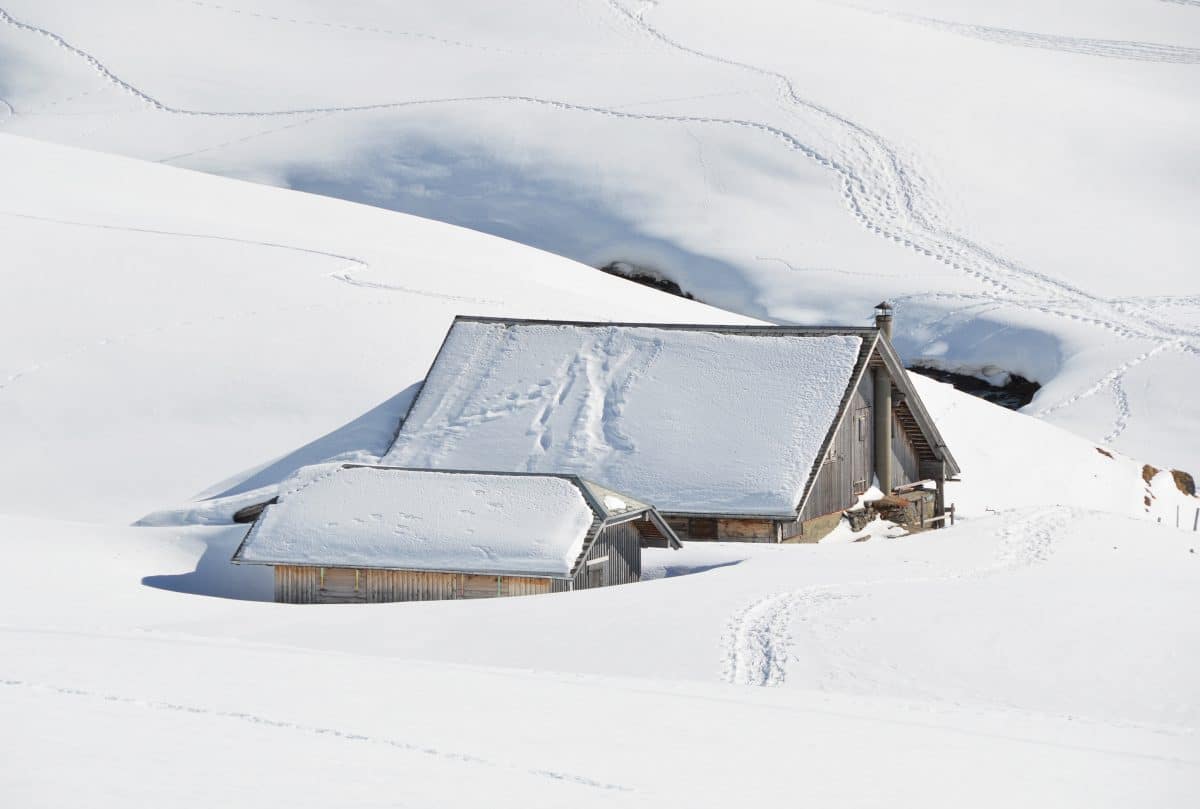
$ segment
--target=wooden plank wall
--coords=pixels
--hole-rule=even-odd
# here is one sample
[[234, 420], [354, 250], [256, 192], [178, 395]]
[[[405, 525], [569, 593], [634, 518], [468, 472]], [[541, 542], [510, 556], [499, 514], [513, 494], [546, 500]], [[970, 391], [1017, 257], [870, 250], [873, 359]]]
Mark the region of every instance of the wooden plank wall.
[[319, 572], [317, 568], [313, 568], [294, 566], [274, 566], [275, 601], [282, 603], [315, 603], [319, 577]]
[[607, 556], [607, 561], [596, 563], [604, 567], [603, 586], [639, 582], [641, 574], [641, 538], [634, 521], [611, 526], [602, 530], [591, 545], [574, 577], [574, 589], [587, 589], [592, 586], [589, 574], [590, 562]]
[[677, 515], [663, 514], [664, 518], [682, 541], [730, 541], [753, 542], [775, 542], [775, 521], [763, 519], [691, 518]]
[[283, 603], [373, 603], [430, 600], [442, 600], [540, 594], [551, 591], [551, 580], [529, 577], [435, 573], [431, 572], [333, 568], [325, 568], [324, 587], [321, 586], [321, 569], [315, 567], [275, 566], [275, 601]]
[[[854, 471], [866, 469], [868, 486], [874, 469], [873, 453], [874, 441], [870, 409], [873, 405], [873, 391], [871, 374], [864, 375], [851, 399], [846, 415], [835, 434], [825, 463], [820, 467], [800, 517], [801, 522], [851, 507], [864, 489], [854, 478]], [[865, 409], [865, 431], [860, 434], [856, 416]]]

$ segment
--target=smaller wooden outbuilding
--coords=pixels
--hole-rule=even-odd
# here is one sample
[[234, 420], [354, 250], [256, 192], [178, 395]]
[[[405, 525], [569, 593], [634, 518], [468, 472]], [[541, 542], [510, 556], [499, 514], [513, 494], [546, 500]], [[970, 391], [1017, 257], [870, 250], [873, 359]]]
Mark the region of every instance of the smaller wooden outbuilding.
[[678, 538], [654, 507], [572, 475], [415, 469], [347, 464], [329, 464], [302, 469], [282, 486], [278, 501], [266, 507], [234, 554], [233, 563], [271, 565], [275, 574], [275, 601], [291, 603], [356, 603], [477, 598], [569, 591], [639, 581], [642, 546], [681, 547]]

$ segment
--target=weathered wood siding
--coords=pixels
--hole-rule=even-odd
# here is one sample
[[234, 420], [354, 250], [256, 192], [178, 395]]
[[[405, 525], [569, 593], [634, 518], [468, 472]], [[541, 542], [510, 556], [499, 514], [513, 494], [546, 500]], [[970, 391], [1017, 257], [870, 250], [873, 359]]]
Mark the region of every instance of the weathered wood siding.
[[337, 603], [366, 603], [366, 585], [364, 571], [356, 569], [338, 568], [318, 568], [317, 602], [326, 604]]
[[292, 566], [275, 566], [275, 601], [287, 603], [372, 603], [429, 600], [444, 600], [540, 594], [551, 592], [551, 580], [528, 577], [439, 573], [417, 571], [365, 570]]
[[800, 518], [804, 521], [852, 507], [858, 495], [869, 487], [873, 473], [873, 451], [874, 443], [872, 413], [873, 399], [872, 381], [869, 374], [864, 374], [851, 399], [846, 414], [834, 435], [824, 463], [820, 466]]
[[764, 519], [692, 518], [677, 515], [663, 514], [667, 522], [681, 540], [688, 541], [776, 542], [775, 521]]
[[634, 521], [607, 527], [601, 531], [585, 554], [574, 578], [574, 590], [636, 582], [641, 578], [641, 537]]
[[274, 566], [275, 601], [283, 603], [316, 603], [319, 570], [315, 568], [292, 566]]

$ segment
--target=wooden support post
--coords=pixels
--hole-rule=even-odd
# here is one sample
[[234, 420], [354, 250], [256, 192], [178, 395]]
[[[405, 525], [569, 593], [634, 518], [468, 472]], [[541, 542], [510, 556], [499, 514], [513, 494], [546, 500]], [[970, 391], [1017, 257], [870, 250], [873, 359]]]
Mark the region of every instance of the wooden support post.
[[[938, 473], [935, 479], [936, 487], [935, 491], [934, 514], [940, 516], [945, 514], [945, 463], [943, 461], [938, 463]], [[942, 522], [939, 527], [945, 527], [945, 522]]]
[[953, 526], [955, 522], [955, 505], [952, 503], [949, 509], [950, 520], [950, 524]]
[[1197, 507], [1195, 515], [1193, 525], [1193, 531], [1196, 532], [1200, 527], [1200, 507]]
[[873, 369], [874, 470], [882, 493], [887, 496], [892, 493], [892, 390], [891, 378], [886, 368], [881, 366]]

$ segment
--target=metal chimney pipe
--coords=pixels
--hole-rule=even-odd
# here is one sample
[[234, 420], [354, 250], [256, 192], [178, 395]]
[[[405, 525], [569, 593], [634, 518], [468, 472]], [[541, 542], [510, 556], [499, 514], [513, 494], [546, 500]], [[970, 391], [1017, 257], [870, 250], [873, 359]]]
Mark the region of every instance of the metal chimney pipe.
[[891, 342], [892, 338], [893, 314], [893, 307], [888, 301], [883, 301], [875, 307], [875, 318], [876, 326], [885, 337]]

